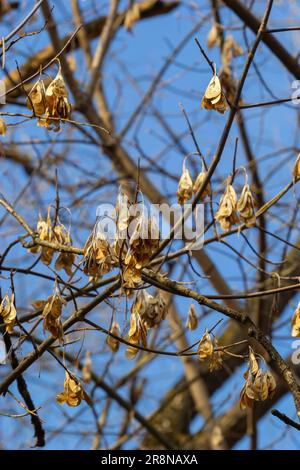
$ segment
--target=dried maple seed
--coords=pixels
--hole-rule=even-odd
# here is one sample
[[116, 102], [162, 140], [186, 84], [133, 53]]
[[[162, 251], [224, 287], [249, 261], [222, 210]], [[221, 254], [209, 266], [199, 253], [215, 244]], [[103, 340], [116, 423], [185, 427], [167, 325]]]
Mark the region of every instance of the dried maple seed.
[[[147, 330], [140, 320], [138, 315], [135, 313], [131, 313], [130, 322], [130, 328], [128, 334], [128, 341], [134, 345], [138, 346], [147, 347]], [[138, 347], [129, 346], [126, 350], [126, 358], [131, 359], [135, 357], [139, 351]]]
[[249, 359], [247, 371], [244, 375], [245, 383], [242, 388], [240, 395], [240, 409], [252, 408], [254, 401], [264, 401], [272, 397], [275, 391], [276, 387], [276, 383], [274, 378], [270, 371], [265, 371], [260, 367], [253, 351], [251, 347], [249, 349]]
[[293, 170], [293, 178], [296, 180], [300, 178], [300, 153], [299, 153], [296, 160]]
[[34, 85], [30, 91], [28, 95], [27, 102], [27, 107], [33, 111], [35, 116], [42, 117], [46, 111], [46, 92], [44, 83], [40, 78]]
[[17, 314], [16, 309], [14, 303], [14, 294], [12, 294], [10, 298], [8, 294], [6, 294], [2, 300], [1, 304], [0, 305], [0, 316], [2, 317], [5, 327], [5, 329], [8, 334], [12, 334], [13, 332]]
[[[198, 175], [194, 183], [193, 188], [193, 193], [194, 191], [195, 195], [201, 186], [205, 178], [207, 173], [202, 169], [202, 170]], [[211, 187], [210, 182], [208, 182], [203, 193], [202, 194], [200, 200], [204, 200], [206, 196], [211, 196]]]
[[66, 373], [64, 384], [64, 388], [63, 392], [59, 393], [56, 398], [59, 404], [63, 404], [65, 403], [70, 406], [73, 407], [80, 405], [81, 401], [84, 400], [89, 404], [91, 404], [91, 400], [88, 394], [84, 390], [79, 380], [73, 375], [66, 371]]
[[228, 106], [225, 96], [223, 92], [220, 80], [216, 72], [210, 81], [208, 86], [202, 99], [202, 108], [210, 110], [214, 109], [215, 110], [223, 114], [227, 110]]
[[256, 218], [254, 210], [255, 203], [249, 186], [248, 184], [245, 184], [242, 191], [240, 198], [237, 203], [237, 209], [239, 213], [241, 220], [245, 223], [247, 227], [250, 227], [254, 225], [256, 221]]
[[292, 327], [292, 331], [291, 333], [292, 337], [300, 337], [300, 301], [295, 311], [291, 320]]
[[187, 328], [192, 331], [197, 329], [198, 323], [198, 319], [196, 314], [195, 307], [193, 304], [191, 304], [189, 309], [188, 316], [187, 320], [186, 325]]
[[225, 191], [220, 200], [219, 208], [216, 215], [216, 220], [218, 220], [220, 224], [223, 231], [227, 231], [231, 229], [231, 226], [239, 222], [239, 219], [236, 212], [237, 210], [237, 197], [234, 189], [232, 185], [228, 184]]
[[212, 26], [208, 33], [207, 38], [207, 47], [211, 49], [212, 48], [215, 46], [220, 44], [220, 37], [219, 30], [215, 22]]
[[[119, 349], [120, 342], [117, 339], [110, 335], [107, 335], [106, 340], [106, 344], [108, 345], [112, 352], [116, 353]], [[111, 333], [116, 336], [120, 337], [120, 329], [119, 325], [117, 321], [114, 321], [110, 330], [110, 334]]]
[[146, 331], [151, 328], [157, 327], [160, 323], [165, 317], [166, 313], [166, 306], [162, 298], [158, 295], [154, 297], [146, 292], [146, 290], [141, 290], [138, 294], [135, 301], [132, 305], [131, 312], [139, 316], [139, 318]]
[[0, 134], [1, 136], [5, 136], [7, 132], [7, 127], [6, 123], [4, 119], [0, 118]]
[[183, 165], [182, 174], [178, 184], [177, 194], [178, 204], [183, 205], [191, 198], [193, 190], [193, 183], [189, 172], [185, 165], [185, 161], [184, 159]]
[[[44, 330], [49, 331], [54, 337], [58, 339], [62, 342], [63, 336], [63, 331], [61, 319], [62, 307], [67, 303], [61, 296], [56, 286], [53, 294], [45, 301], [39, 301], [39, 304], [43, 309], [42, 315], [44, 318], [43, 324]], [[36, 302], [34, 305], [37, 306]]]

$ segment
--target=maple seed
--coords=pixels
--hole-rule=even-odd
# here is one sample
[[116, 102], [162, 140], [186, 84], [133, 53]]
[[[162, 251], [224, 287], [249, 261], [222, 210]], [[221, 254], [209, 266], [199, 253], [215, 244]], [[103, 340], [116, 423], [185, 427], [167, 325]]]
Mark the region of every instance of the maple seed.
[[0, 134], [1, 136], [5, 136], [7, 132], [7, 127], [6, 123], [4, 119], [0, 118]]
[[[113, 353], [116, 353], [119, 349], [120, 342], [117, 339], [110, 335], [107, 335], [106, 339], [106, 343], [109, 347]], [[110, 334], [111, 333], [116, 336], [120, 337], [121, 336], [120, 329], [119, 325], [117, 321], [114, 321], [110, 330]]]
[[254, 225], [256, 221], [256, 218], [254, 210], [254, 205], [255, 205], [252, 193], [248, 184], [245, 184], [242, 191], [240, 198], [237, 203], [237, 209], [239, 212], [240, 217], [247, 227], [250, 227]]
[[182, 206], [191, 198], [193, 190], [193, 183], [189, 172], [185, 164], [185, 159], [183, 163], [182, 173], [181, 177], [179, 181], [177, 193], [178, 204]]
[[202, 99], [202, 108], [210, 110], [215, 110], [223, 114], [227, 110], [228, 106], [224, 93], [223, 93], [220, 80], [216, 72], [210, 81], [208, 86]]
[[46, 110], [46, 93], [45, 86], [43, 81], [39, 79], [34, 85], [30, 91], [28, 95], [27, 102], [27, 107], [33, 111], [35, 116], [41, 117], [45, 112]]
[[297, 180], [300, 178], [300, 153], [299, 153], [296, 160], [293, 170], [293, 177], [296, 181]]
[[191, 304], [189, 309], [187, 323], [186, 321], [186, 326], [188, 329], [192, 331], [197, 329], [198, 323], [198, 319], [196, 314], [195, 307], [193, 304]]
[[291, 321], [292, 327], [292, 334], [291, 332], [292, 337], [300, 337], [300, 301], [294, 313]]
[[[134, 345], [138, 346], [147, 347], [147, 330], [140, 320], [139, 316], [132, 311], [130, 319], [130, 328], [128, 334], [128, 341]], [[136, 356], [139, 351], [139, 349], [133, 346], [129, 346], [126, 351], [126, 356], [128, 359], [132, 359]]]
[[[205, 178], [207, 173], [206, 172], [202, 170], [198, 175], [194, 183], [193, 188], [193, 193], [194, 191], [195, 195], [201, 186]], [[206, 196], [210, 197], [211, 195], [211, 186], [209, 181], [204, 191], [201, 196], [200, 200], [204, 200]]]
[[14, 294], [12, 294], [10, 298], [7, 294], [6, 294], [2, 301], [0, 305], [0, 315], [3, 319], [5, 326], [6, 331], [8, 334], [12, 334], [13, 332], [15, 322], [16, 318], [16, 309], [14, 303]]
[[90, 398], [88, 394], [84, 390], [81, 384], [77, 378], [73, 375], [66, 371], [66, 373], [64, 384], [64, 391], [58, 394], [56, 398], [59, 404], [63, 404], [65, 403], [70, 406], [73, 407], [80, 405], [81, 401], [84, 400], [89, 404], [92, 403]]
[[236, 213], [237, 209], [237, 197], [234, 189], [232, 185], [228, 184], [225, 191], [220, 200], [219, 208], [216, 214], [216, 218], [219, 222], [223, 231], [227, 231], [230, 230], [232, 225], [238, 223], [239, 221], [238, 217]]
[[254, 401], [264, 401], [269, 398], [273, 397], [276, 387], [276, 382], [273, 376], [270, 371], [265, 371], [260, 367], [253, 351], [251, 347], [249, 347], [249, 358], [248, 367], [246, 373], [244, 374], [245, 382], [240, 393], [240, 407], [242, 410], [248, 408], [252, 408]]

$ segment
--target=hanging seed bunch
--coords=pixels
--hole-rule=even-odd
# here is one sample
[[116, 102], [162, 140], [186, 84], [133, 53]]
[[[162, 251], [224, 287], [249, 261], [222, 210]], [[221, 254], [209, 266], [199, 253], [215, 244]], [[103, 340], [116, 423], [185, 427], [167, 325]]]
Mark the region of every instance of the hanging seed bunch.
[[189, 171], [186, 166], [186, 157], [183, 162], [182, 173], [178, 184], [177, 195], [178, 204], [182, 206], [187, 203], [188, 200], [192, 197], [193, 189], [193, 182]]
[[138, 315], [140, 320], [147, 331], [151, 328], [157, 327], [166, 316], [166, 306], [164, 301], [160, 295], [153, 296], [149, 294], [146, 290], [143, 290], [138, 293], [134, 303], [133, 303], [131, 311], [135, 314]]
[[[106, 342], [106, 343], [109, 347], [113, 353], [116, 353], [119, 349], [120, 342], [117, 339], [110, 335], [107, 335]], [[112, 324], [110, 331], [113, 335], [120, 337], [121, 335], [119, 323], [116, 321], [115, 320]]]
[[246, 182], [244, 186], [240, 197], [237, 203], [237, 209], [239, 212], [240, 219], [245, 223], [247, 227], [250, 227], [254, 225], [256, 221], [255, 211], [254, 210], [255, 206], [255, 202], [248, 183]]
[[[57, 218], [56, 223], [52, 220], [50, 214], [51, 210], [51, 206], [49, 206], [46, 219], [43, 219], [41, 215], [39, 215], [39, 219], [37, 223], [37, 228], [36, 230], [39, 240], [53, 243], [57, 243], [61, 245], [68, 246], [72, 246], [72, 241], [69, 228], [68, 231], [65, 226], [61, 223], [58, 217]], [[59, 270], [63, 268], [70, 277], [72, 274], [72, 267], [76, 258], [76, 254], [69, 252], [60, 252], [56, 261], [55, 268]], [[28, 250], [32, 253], [37, 253], [41, 251], [41, 261], [46, 265], [50, 265], [56, 251], [55, 248], [44, 246], [36, 245]]]
[[186, 166], [186, 157], [183, 161], [182, 174], [181, 176], [178, 184], [177, 195], [178, 204], [182, 206], [187, 203], [188, 200], [192, 197], [193, 189], [193, 182], [191, 177], [189, 171]]
[[[141, 321], [137, 314], [132, 312], [130, 318], [130, 328], [128, 334], [128, 341], [133, 344], [137, 346], [147, 347], [147, 330]], [[136, 356], [140, 349], [130, 346], [126, 350], [126, 356], [128, 359], [132, 359]]]
[[200, 341], [197, 352], [198, 357], [201, 362], [208, 361], [208, 368], [210, 372], [219, 369], [222, 365], [222, 351], [217, 349], [218, 345], [217, 339], [210, 334], [207, 329], [206, 330]]
[[131, 224], [133, 229], [132, 234], [128, 242], [128, 249], [124, 260], [125, 268], [123, 271], [123, 287], [128, 290], [136, 287], [141, 281], [141, 273], [143, 266], [149, 262], [159, 246], [160, 235], [159, 230], [154, 217], [148, 216], [143, 207], [140, 214]]
[[295, 311], [291, 320], [292, 327], [292, 331], [291, 333], [292, 337], [300, 337], [300, 301]]
[[209, 110], [215, 110], [223, 115], [228, 108], [228, 105], [224, 94], [222, 88], [220, 80], [218, 76], [215, 72], [207, 87], [204, 95], [202, 99], [202, 108]]
[[14, 330], [14, 327], [17, 315], [16, 309], [14, 303], [14, 295], [13, 293], [10, 297], [7, 293], [2, 300], [2, 301], [0, 305], [0, 318], [1, 316], [5, 325], [5, 329], [8, 334], [12, 334]]
[[46, 300], [38, 300], [33, 302], [32, 304], [35, 309], [43, 309], [42, 313], [43, 319], [43, 328], [50, 333], [62, 343], [63, 337], [63, 331], [61, 318], [62, 310], [63, 306], [66, 305], [66, 300], [61, 297], [57, 284], [55, 284], [54, 291], [52, 295]]
[[197, 317], [195, 308], [194, 304], [191, 304], [189, 308], [187, 321], [186, 323], [186, 327], [190, 330], [192, 331], [197, 329], [198, 325], [198, 317]]
[[43, 81], [40, 79], [35, 84], [29, 93], [27, 101], [27, 105], [34, 113], [38, 118], [38, 125], [47, 128], [48, 131], [60, 132], [61, 119], [69, 119], [71, 112], [71, 105], [68, 99], [68, 92], [62, 75], [60, 62], [59, 64], [59, 70], [55, 78], [54, 78], [46, 89]]
[[239, 219], [237, 215], [237, 198], [236, 193], [232, 185], [228, 183], [225, 191], [220, 200], [219, 208], [216, 214], [216, 219], [220, 223], [222, 231], [227, 231], [231, 229], [231, 226], [239, 222]]
[[92, 403], [90, 398], [88, 394], [84, 391], [83, 387], [78, 379], [72, 374], [72, 376], [68, 371], [66, 373], [64, 384], [64, 388], [63, 392], [59, 393], [56, 398], [58, 403], [62, 404], [66, 403], [69, 406], [73, 407], [77, 407], [81, 402], [83, 400], [90, 404]]
[[253, 348], [249, 348], [249, 357], [248, 368], [245, 374], [244, 373], [245, 383], [240, 394], [240, 409], [252, 408], [255, 401], [264, 401], [272, 397], [275, 391], [276, 387], [276, 383], [274, 378], [270, 371], [266, 371], [259, 367], [259, 364], [252, 349]]
[[84, 250], [84, 272], [90, 276], [91, 280], [96, 281], [102, 278], [102, 276], [110, 271], [114, 265], [113, 255], [112, 250], [108, 241], [101, 227], [100, 221], [97, 221], [91, 234], [88, 238], [85, 245]]

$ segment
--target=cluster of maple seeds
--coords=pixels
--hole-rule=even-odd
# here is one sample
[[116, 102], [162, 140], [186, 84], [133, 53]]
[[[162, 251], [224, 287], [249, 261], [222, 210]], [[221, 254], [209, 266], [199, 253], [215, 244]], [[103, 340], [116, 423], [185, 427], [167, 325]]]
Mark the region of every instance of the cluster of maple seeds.
[[48, 331], [63, 344], [63, 330], [61, 318], [62, 310], [63, 306], [66, 305], [66, 300], [62, 297], [56, 284], [55, 283], [54, 291], [52, 295], [46, 300], [37, 300], [31, 303], [33, 307], [38, 310], [42, 310], [43, 324], [44, 330]]
[[[183, 162], [182, 173], [178, 184], [177, 195], [178, 204], [182, 206], [188, 202], [191, 198], [194, 192], [196, 194], [203, 182], [206, 176], [206, 173], [203, 167], [201, 171], [196, 178], [195, 182], [193, 182], [189, 171], [186, 165], [186, 157]], [[206, 196], [211, 196], [211, 187], [209, 182], [201, 196], [201, 200], [204, 200]]]
[[46, 127], [50, 131], [59, 132], [61, 120], [69, 119], [71, 112], [71, 105], [68, 99], [68, 93], [61, 71], [60, 61], [59, 64], [59, 70], [56, 76], [46, 88], [43, 80], [39, 79], [34, 85], [28, 94], [27, 103], [28, 108], [32, 110], [35, 116], [38, 117], [38, 126]]
[[253, 351], [251, 347], [249, 347], [249, 357], [248, 368], [245, 374], [244, 373], [245, 383], [240, 394], [240, 408], [243, 409], [248, 408], [252, 408], [255, 401], [264, 401], [269, 398], [273, 397], [276, 387], [276, 382], [271, 372], [267, 370], [265, 371], [260, 367]]
[[119, 266], [121, 269], [122, 287], [124, 292], [130, 297], [133, 293], [133, 289], [137, 287], [141, 282], [142, 268], [149, 262], [159, 246], [160, 237], [158, 228], [153, 217], [148, 217], [142, 207], [138, 215], [131, 215], [129, 210], [127, 198], [120, 192], [116, 206], [116, 225], [117, 229], [113, 243], [109, 243], [101, 228], [101, 221], [96, 223], [93, 230], [86, 243], [84, 249], [84, 272], [90, 276], [92, 280], [97, 280], [107, 273], [113, 268]]
[[[49, 206], [46, 218], [44, 220], [40, 214], [39, 217], [36, 232], [39, 240], [48, 242], [52, 244], [58, 244], [67, 247], [72, 245], [72, 241], [69, 228], [68, 231], [60, 221], [58, 217], [54, 218], [57, 220], [52, 220], [50, 214], [51, 210], [51, 206]], [[56, 259], [55, 268], [59, 270], [63, 268], [70, 277], [72, 274], [72, 267], [76, 258], [75, 254], [67, 251], [61, 251]], [[37, 253], [41, 252], [41, 261], [47, 266], [51, 264], [54, 255], [57, 250], [55, 247], [42, 246], [37, 244], [28, 250], [32, 253]]]
[[[221, 197], [218, 210], [216, 214], [216, 219], [220, 224], [222, 230], [227, 231], [231, 229], [232, 225], [238, 224], [240, 220], [244, 222], [247, 227], [250, 227], [254, 225], [256, 221], [255, 210], [255, 202], [248, 183], [246, 182], [244, 186], [239, 199], [238, 198], [232, 184], [228, 183], [226, 187], [225, 191]], [[237, 213], [237, 212], [239, 212], [239, 217]]]

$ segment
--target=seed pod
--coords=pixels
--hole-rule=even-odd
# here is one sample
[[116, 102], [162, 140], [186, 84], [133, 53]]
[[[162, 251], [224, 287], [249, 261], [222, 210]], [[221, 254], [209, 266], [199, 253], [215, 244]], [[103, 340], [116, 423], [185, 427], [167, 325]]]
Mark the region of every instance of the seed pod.
[[65, 402], [68, 406], [75, 407], [79, 405], [83, 399], [89, 404], [93, 403], [92, 402], [88, 394], [84, 390], [79, 380], [73, 375], [66, 371], [66, 374], [64, 384], [64, 388], [63, 392], [62, 392], [57, 395], [56, 399], [59, 404], [64, 404]]
[[178, 202], [181, 206], [185, 204], [191, 198], [193, 190], [193, 183], [189, 172], [185, 165], [185, 161], [184, 159], [182, 173], [181, 177], [179, 181], [177, 193]]
[[198, 319], [196, 314], [195, 307], [193, 304], [191, 304], [189, 309], [187, 323], [186, 321], [186, 326], [189, 330], [193, 331], [193, 330], [197, 329], [198, 323]]
[[250, 227], [254, 225], [256, 221], [256, 217], [254, 211], [254, 201], [250, 188], [248, 184], [245, 184], [242, 191], [240, 198], [237, 203], [237, 210], [239, 211], [241, 220], [244, 221], [247, 227]]
[[14, 295], [13, 293], [10, 298], [7, 293], [0, 304], [0, 315], [3, 319], [5, 326], [6, 331], [8, 334], [12, 334], [13, 332], [17, 314], [16, 309], [14, 303]]
[[214, 109], [215, 110], [222, 114], [226, 111], [228, 107], [227, 102], [222, 90], [221, 83], [219, 78], [216, 73], [210, 81], [208, 86], [202, 99], [202, 108], [210, 110]]
[[237, 207], [237, 197], [234, 189], [232, 185], [228, 184], [224, 193], [221, 198], [218, 211], [217, 210], [216, 218], [219, 222], [223, 231], [227, 231], [230, 230], [232, 225], [238, 223], [239, 219], [236, 213]]
[[33, 111], [36, 116], [40, 116], [41, 117], [46, 111], [46, 106], [47, 104], [45, 87], [44, 83], [40, 78], [34, 85], [30, 91], [28, 95], [27, 102], [27, 107]]
[[[106, 342], [107, 346], [108, 345], [112, 352], [116, 353], [119, 349], [120, 342], [116, 339], [110, 335], [107, 335]], [[114, 321], [110, 330], [110, 333], [114, 334], [116, 336], [120, 336], [120, 329], [119, 325], [117, 321]]]
[[[201, 186], [205, 178], [207, 173], [206, 172], [202, 170], [198, 175], [193, 186], [193, 193], [194, 191], [195, 195]], [[211, 186], [209, 181], [200, 199], [203, 200], [204, 200], [206, 196], [211, 196]]]
[[7, 132], [7, 127], [6, 123], [4, 119], [0, 118], [0, 135], [5, 136]]

